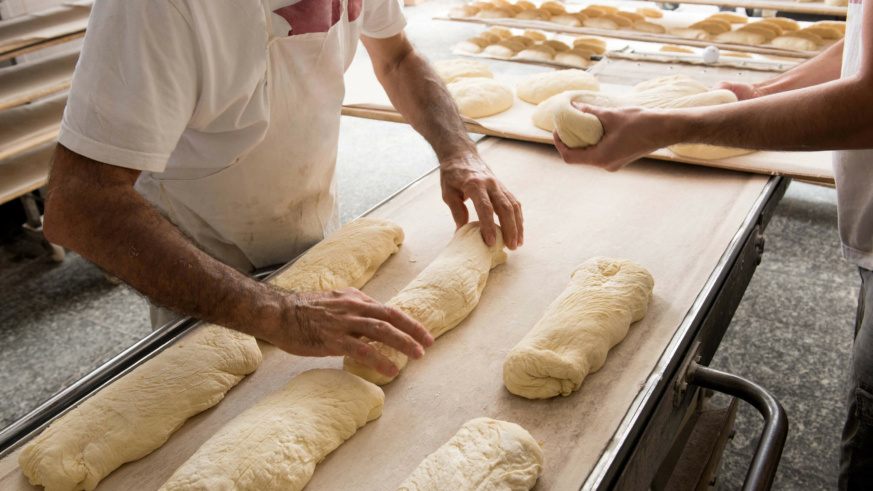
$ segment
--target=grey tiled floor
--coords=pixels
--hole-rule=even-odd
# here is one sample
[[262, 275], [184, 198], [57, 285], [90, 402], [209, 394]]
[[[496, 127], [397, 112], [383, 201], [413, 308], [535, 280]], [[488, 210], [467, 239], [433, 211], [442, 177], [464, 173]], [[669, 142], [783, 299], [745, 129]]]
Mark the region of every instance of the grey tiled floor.
[[[836, 486], [837, 446], [843, 419], [842, 386], [849, 352], [858, 282], [857, 272], [840, 258], [834, 190], [793, 183], [768, 229], [765, 257], [711, 366], [749, 377], [772, 391], [788, 410], [791, 428], [775, 489], [831, 489]], [[0, 246], [0, 427], [5, 426], [60, 389], [71, 383], [150, 331], [145, 301], [126, 287], [109, 283], [98, 269], [73, 253], [59, 266], [43, 256], [32, 257], [19, 242]], [[418, 176], [434, 168], [436, 160], [425, 141], [407, 126], [343, 118], [337, 172], [343, 222], [355, 217]], [[407, 11], [411, 21], [407, 30], [420, 49], [433, 59], [450, 58], [445, 46], [474, 34], [480, 29], [459, 23], [429, 22], [430, 15], [446, 5], [430, 2]], [[722, 489], [739, 489], [761, 427], [760, 418], [749, 406], [741, 407], [736, 434], [726, 453]], [[522, 72], [539, 69], [493, 61], [498, 70]]]

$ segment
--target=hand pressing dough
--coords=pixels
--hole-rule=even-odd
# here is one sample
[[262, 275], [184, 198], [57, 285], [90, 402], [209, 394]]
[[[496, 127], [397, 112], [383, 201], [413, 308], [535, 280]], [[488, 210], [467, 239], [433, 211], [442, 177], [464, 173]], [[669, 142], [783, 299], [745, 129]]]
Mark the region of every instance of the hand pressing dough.
[[489, 67], [484, 63], [471, 60], [457, 59], [445, 60], [434, 62], [433, 65], [434, 70], [445, 85], [461, 78], [493, 78], [493, 74]]
[[384, 395], [379, 387], [340, 370], [318, 369], [304, 372], [293, 379], [284, 387], [261, 400], [225, 425], [200, 447], [172, 476], [160, 489], [164, 491], [202, 491], [223, 490], [246, 491], [297, 491], [303, 489], [313, 475], [316, 465], [360, 428], [382, 414]]
[[528, 490], [532, 488], [542, 471], [543, 453], [535, 439], [523, 428], [516, 424], [483, 417], [469, 421], [447, 442], [433, 453], [427, 456], [415, 470], [399, 487], [397, 491], [497, 491], [501, 490], [512, 491]]
[[363, 217], [346, 224], [313, 247], [292, 265], [289, 269], [269, 282], [275, 286], [290, 291], [330, 291], [350, 287], [360, 288], [369, 281], [384, 261], [397, 251], [404, 238], [403, 230], [392, 222], [382, 219]]
[[538, 323], [510, 352], [504, 361], [503, 380], [508, 390], [514, 394], [531, 399], [549, 398], [560, 394], [566, 396], [579, 388], [587, 375], [600, 369], [605, 362], [608, 351], [625, 337], [631, 324], [644, 318], [654, 285], [654, 279], [646, 269], [632, 261], [597, 257], [585, 262], [573, 271], [570, 284], [548, 308]]
[[105, 388], [56, 421], [24, 447], [18, 462], [31, 484], [45, 486], [46, 491], [64, 491], [93, 490], [99, 482], [122, 464], [142, 458], [161, 446], [189, 418], [217, 404], [231, 388], [260, 365], [262, 356], [254, 337], [213, 325], [206, 325]]
[[[435, 339], [457, 325], [469, 315], [478, 303], [491, 269], [507, 260], [501, 230], [497, 228], [497, 240], [493, 246], [487, 246], [482, 238], [478, 222], [471, 222], [459, 229], [444, 250], [409, 284], [386, 304], [399, 309], [421, 323]], [[344, 369], [380, 386], [393, 380], [345, 356]], [[407, 356], [378, 342], [372, 342], [375, 348], [389, 358], [401, 371], [407, 363]]]
[[500, 82], [489, 78], [461, 78], [447, 85], [449, 91], [456, 103], [460, 114], [472, 118], [487, 117], [505, 111], [512, 106], [514, 99], [512, 89]]
[[517, 84], [516, 93], [520, 99], [533, 104], [537, 104], [557, 94], [570, 90], [584, 90], [599, 91], [599, 83], [595, 77], [585, 71], [572, 69], [568, 70], [558, 70], [550, 72], [528, 75]]

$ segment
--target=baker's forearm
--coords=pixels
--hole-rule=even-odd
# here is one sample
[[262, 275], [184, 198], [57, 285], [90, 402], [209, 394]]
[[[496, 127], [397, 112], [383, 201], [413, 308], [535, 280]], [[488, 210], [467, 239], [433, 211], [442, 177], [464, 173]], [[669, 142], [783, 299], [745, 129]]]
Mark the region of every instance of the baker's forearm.
[[654, 112], [650, 123], [663, 128], [664, 146], [675, 143], [701, 143], [755, 149], [800, 151], [869, 148], [873, 132], [873, 92], [869, 82], [859, 77], [852, 77], [814, 86], [731, 104]]
[[441, 161], [466, 152], [475, 152], [475, 145], [471, 142], [452, 98], [445, 86], [424, 58], [413, 48], [403, 54], [396, 63], [386, 65], [384, 69], [376, 71], [377, 77], [385, 89], [393, 105], [404, 117], [430, 144], [434, 149]]
[[763, 96], [803, 88], [829, 82], [840, 78], [842, 64], [843, 40], [840, 40], [823, 52], [811, 59], [777, 76], [758, 83], [753, 84]]
[[276, 292], [204, 253], [162, 216], [131, 187], [138, 173], [105, 165], [80, 156], [59, 145], [54, 158], [53, 175], [62, 181], [50, 180], [44, 230], [50, 239], [77, 252], [118, 277], [156, 303], [188, 315], [253, 334], [263, 322], [265, 311], [279, 302]]

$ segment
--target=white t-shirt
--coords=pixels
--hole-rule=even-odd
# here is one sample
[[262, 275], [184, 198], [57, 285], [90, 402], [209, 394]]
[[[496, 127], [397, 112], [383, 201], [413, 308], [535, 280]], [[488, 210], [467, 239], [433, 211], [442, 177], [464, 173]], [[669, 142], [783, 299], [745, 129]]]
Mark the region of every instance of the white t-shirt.
[[[845, 150], [835, 152], [833, 164], [837, 187], [839, 227], [844, 257], [850, 262], [866, 269], [873, 270], [873, 150]], [[854, 76], [860, 70], [862, 55], [862, 8], [861, 0], [850, 0], [843, 56], [842, 77]]]
[[[375, 38], [387, 38], [400, 33], [407, 23], [397, 0], [97, 0], [92, 10], [83, 48], [74, 76], [58, 139], [60, 143], [73, 151], [100, 162], [153, 173], [165, 179], [193, 179], [210, 175], [228, 166], [262, 140], [269, 123], [269, 100], [266, 84], [266, 46], [271, 33], [276, 36], [291, 36], [291, 24], [278, 13], [286, 6], [286, 12], [338, 8], [340, 4], [362, 15], [362, 34]], [[322, 26], [305, 26], [317, 30]]]

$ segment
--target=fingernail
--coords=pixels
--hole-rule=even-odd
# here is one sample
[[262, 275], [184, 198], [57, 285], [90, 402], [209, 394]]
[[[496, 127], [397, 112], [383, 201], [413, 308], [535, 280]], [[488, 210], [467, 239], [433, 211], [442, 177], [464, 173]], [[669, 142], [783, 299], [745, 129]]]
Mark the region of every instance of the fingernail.
[[396, 376], [399, 372], [398, 368], [396, 366], [392, 366], [389, 370], [389, 373], [391, 377]]
[[414, 352], [415, 358], [420, 358], [423, 356], [424, 352], [423, 348], [421, 346], [417, 346], [414, 348]]

